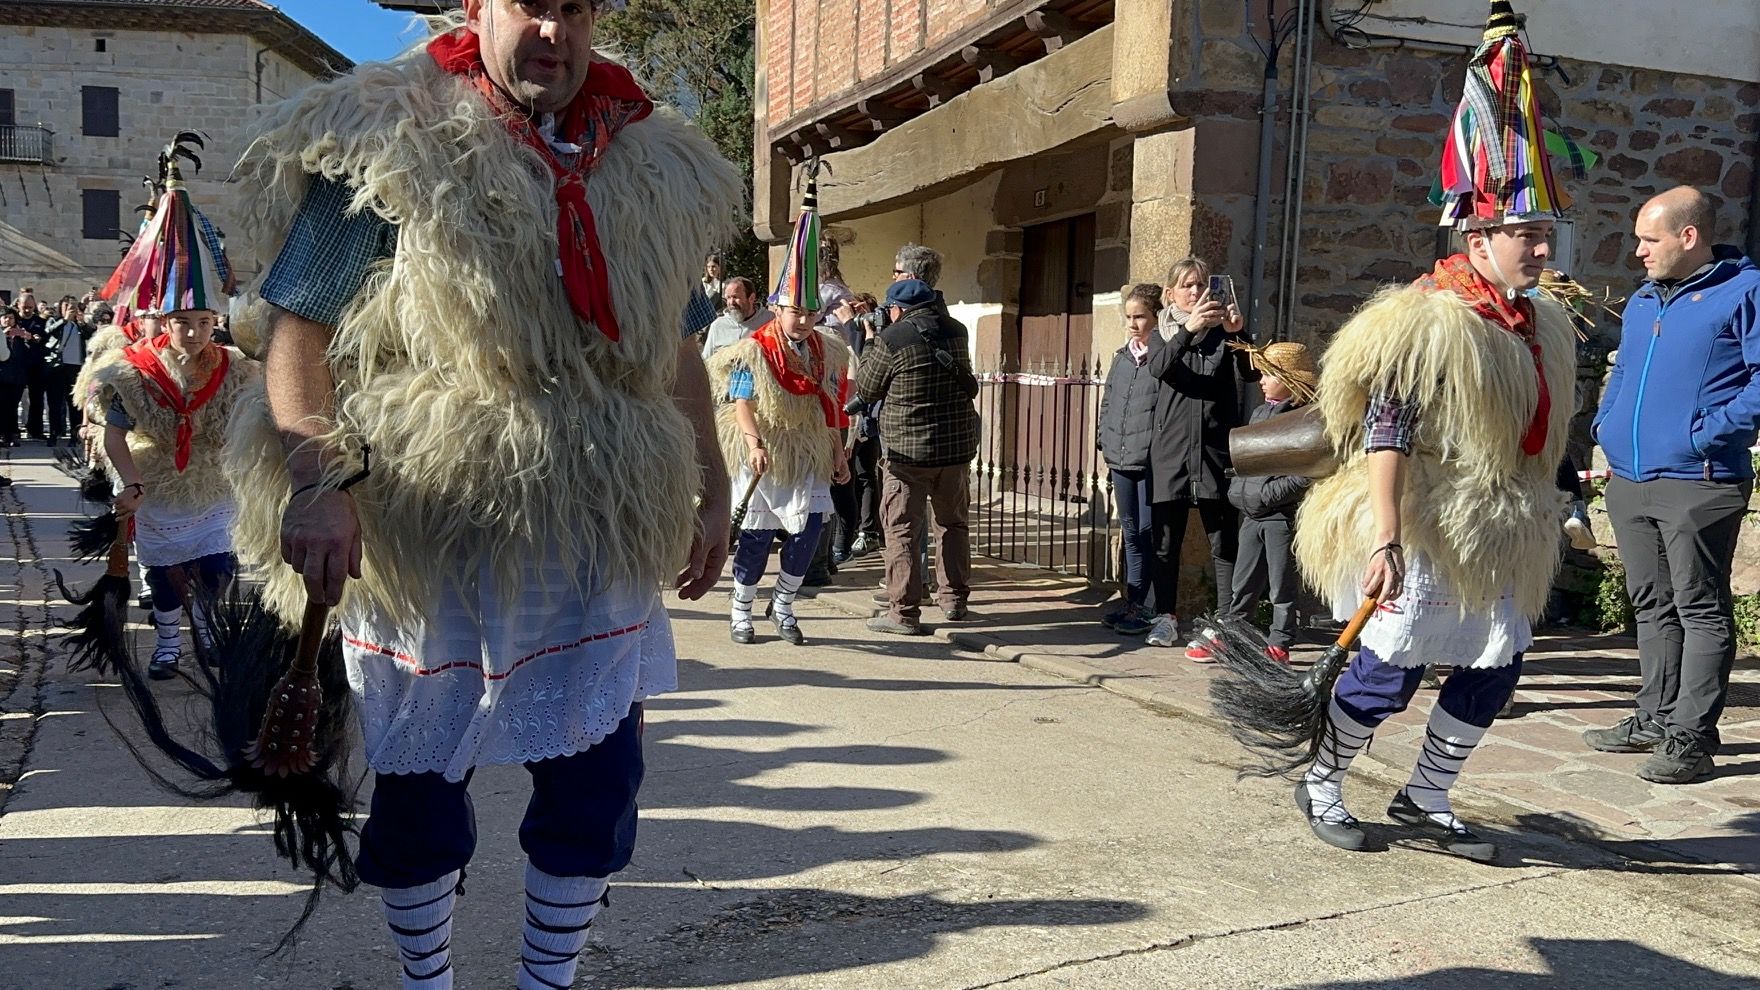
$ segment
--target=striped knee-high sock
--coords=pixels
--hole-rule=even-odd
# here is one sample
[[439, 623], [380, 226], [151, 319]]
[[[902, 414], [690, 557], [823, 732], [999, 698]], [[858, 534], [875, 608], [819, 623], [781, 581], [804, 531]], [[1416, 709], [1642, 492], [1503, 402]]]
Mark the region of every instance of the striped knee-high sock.
[[1308, 787], [1311, 813], [1325, 821], [1341, 824], [1354, 820], [1342, 801], [1342, 784], [1351, 763], [1373, 736], [1374, 728], [1360, 724], [1342, 709], [1335, 696], [1329, 701], [1331, 724], [1315, 761], [1304, 774], [1304, 781]]
[[792, 608], [804, 580], [805, 574], [795, 575], [780, 571], [777, 577], [773, 591], [773, 600], [776, 624], [784, 627], [798, 624]]
[[1433, 710], [1426, 728], [1426, 735], [1412, 775], [1404, 790], [1413, 803], [1436, 823], [1445, 827], [1454, 827], [1460, 824], [1453, 814], [1448, 795], [1467, 759], [1485, 735], [1487, 729], [1460, 720], [1437, 705]]
[[749, 628], [752, 622], [752, 611], [757, 589], [755, 585], [742, 584], [735, 581], [730, 599], [730, 624], [734, 627], [745, 626]]
[[580, 953], [585, 947], [591, 922], [608, 902], [608, 882], [605, 878], [551, 876], [528, 862], [526, 873], [526, 916], [523, 931], [522, 963], [517, 982], [518, 990], [568, 990], [572, 985]]
[[182, 648], [181, 624], [182, 610], [174, 608], [170, 610], [155, 609], [152, 613], [156, 636], [153, 659], [179, 659]]
[[384, 913], [402, 962], [404, 990], [451, 990], [453, 985], [450, 955], [450, 938], [454, 903], [461, 876], [460, 872], [453, 871], [433, 882], [415, 887], [382, 890]]

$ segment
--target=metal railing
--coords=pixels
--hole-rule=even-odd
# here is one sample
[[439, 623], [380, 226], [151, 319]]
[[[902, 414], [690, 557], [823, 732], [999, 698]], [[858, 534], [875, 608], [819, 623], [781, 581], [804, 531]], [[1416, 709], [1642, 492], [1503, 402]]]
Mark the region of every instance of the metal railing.
[[12, 162], [48, 165], [53, 163], [52, 150], [53, 132], [42, 126], [0, 125], [0, 162]]
[[1104, 379], [1085, 362], [1077, 366], [1012, 368], [1006, 361], [993, 361], [990, 369], [979, 372], [980, 392], [977, 400], [982, 422], [981, 446], [974, 468], [970, 532], [974, 554], [1106, 582], [1116, 579], [1112, 541], [1116, 526], [1109, 475], [1094, 443]]

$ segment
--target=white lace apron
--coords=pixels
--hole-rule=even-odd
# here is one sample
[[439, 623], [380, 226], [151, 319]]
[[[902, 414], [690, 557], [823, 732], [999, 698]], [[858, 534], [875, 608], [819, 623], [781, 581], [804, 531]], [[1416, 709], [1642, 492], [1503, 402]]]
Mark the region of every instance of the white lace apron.
[[[793, 534], [804, 531], [810, 515], [836, 511], [828, 485], [809, 472], [798, 485], [784, 487], [768, 477], [762, 478], [749, 503], [747, 513], [741, 523], [741, 529], [757, 531], [778, 530]], [[732, 483], [732, 496], [736, 507], [750, 481], [750, 468], [743, 465]]]
[[359, 706], [368, 766], [380, 773], [438, 772], [456, 782], [473, 766], [532, 762], [587, 750], [615, 730], [635, 702], [677, 688], [676, 655], [667, 612], [656, 589], [615, 586], [585, 596], [573, 590], [561, 564], [540, 561], [526, 564], [519, 599], [510, 606], [500, 602], [492, 569], [485, 565], [467, 590], [446, 581], [435, 605], [420, 616], [394, 617], [367, 606], [342, 621], [347, 672]]
[[[1516, 653], [1526, 651], [1532, 644], [1531, 624], [1516, 606], [1512, 590], [1507, 590], [1487, 609], [1463, 612], [1459, 600], [1424, 556], [1414, 555], [1406, 561], [1408, 568], [1401, 595], [1378, 610], [1365, 626], [1359, 642], [1383, 661], [1402, 669], [1433, 664], [1472, 668], [1497, 668], [1511, 663]], [[1364, 599], [1359, 588], [1338, 589], [1332, 597], [1334, 619], [1348, 622]]]
[[233, 548], [230, 531], [235, 512], [234, 502], [227, 500], [199, 508], [170, 507], [153, 502], [150, 498], [144, 500], [134, 516], [135, 524], [134, 540], [135, 552], [142, 567], [170, 567], [213, 554], [231, 553]]

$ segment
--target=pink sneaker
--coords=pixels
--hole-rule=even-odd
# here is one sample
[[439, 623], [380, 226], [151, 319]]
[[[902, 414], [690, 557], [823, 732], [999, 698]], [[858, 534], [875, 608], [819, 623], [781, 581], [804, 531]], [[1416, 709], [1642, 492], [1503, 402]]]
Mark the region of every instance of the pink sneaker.
[[1213, 640], [1195, 640], [1188, 644], [1185, 655], [1188, 660], [1198, 663], [1210, 663], [1215, 661], [1212, 650], [1215, 644]]
[[1290, 651], [1284, 648], [1273, 646], [1268, 646], [1265, 652], [1267, 657], [1276, 662], [1287, 665], [1290, 663]]

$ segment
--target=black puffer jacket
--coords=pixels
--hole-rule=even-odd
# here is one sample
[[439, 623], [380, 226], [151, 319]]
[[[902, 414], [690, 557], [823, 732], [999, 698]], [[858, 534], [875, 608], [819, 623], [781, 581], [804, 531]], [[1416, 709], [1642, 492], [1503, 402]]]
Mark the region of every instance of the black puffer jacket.
[[1228, 432], [1239, 423], [1239, 381], [1258, 379], [1243, 351], [1228, 349], [1227, 341], [1252, 342], [1247, 333], [1230, 337], [1220, 325], [1192, 335], [1180, 325], [1169, 342], [1151, 357], [1147, 369], [1162, 382], [1155, 413], [1155, 431], [1151, 447], [1151, 499], [1156, 502], [1202, 499], [1223, 499], [1227, 496]]
[[[1264, 519], [1279, 516], [1293, 519], [1299, 504], [1312, 482], [1309, 478], [1290, 475], [1277, 476], [1234, 476], [1230, 482], [1228, 494], [1229, 501], [1246, 516], [1257, 519]], [[1295, 407], [1294, 400], [1285, 400], [1277, 403], [1262, 403], [1248, 416], [1248, 425], [1259, 423]]]
[[1099, 448], [1108, 467], [1118, 471], [1141, 471], [1149, 467], [1151, 442], [1155, 431], [1155, 409], [1161, 386], [1149, 369], [1155, 353], [1165, 346], [1158, 333], [1151, 333], [1149, 339], [1149, 360], [1140, 366], [1130, 352], [1128, 344], [1119, 348], [1114, 354], [1102, 394], [1097, 439]]

